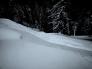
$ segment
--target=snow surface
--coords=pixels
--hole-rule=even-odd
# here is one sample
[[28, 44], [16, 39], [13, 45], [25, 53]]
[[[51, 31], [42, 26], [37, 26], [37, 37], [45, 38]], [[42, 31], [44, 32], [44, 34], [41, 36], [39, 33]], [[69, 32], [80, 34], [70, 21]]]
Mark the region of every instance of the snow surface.
[[92, 36], [91, 35], [89, 36], [70, 36], [73, 38], [81, 39], [85, 40], [89, 40], [92, 41]]
[[10, 30], [12, 29], [0, 28], [0, 40], [4, 40], [11, 39], [19, 39], [21, 36], [21, 34], [16, 31]]
[[74, 39], [67, 36], [54, 34], [50, 33], [49, 34], [47, 33], [36, 31], [24, 26], [23, 26], [8, 19], [0, 19], [0, 69], [92, 69], [92, 42], [86, 41], [84, 40]]

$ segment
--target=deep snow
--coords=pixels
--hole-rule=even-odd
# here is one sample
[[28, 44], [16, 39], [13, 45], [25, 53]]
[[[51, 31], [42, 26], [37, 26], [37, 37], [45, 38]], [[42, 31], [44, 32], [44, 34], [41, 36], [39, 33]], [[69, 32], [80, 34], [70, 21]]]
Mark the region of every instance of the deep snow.
[[27, 27], [21, 25], [10, 20], [6, 19], [0, 19], [0, 69], [92, 69], [92, 43], [88, 41], [83, 40], [75, 39], [62, 35], [53, 34], [49, 33], [50, 34], [46, 33], [37, 31], [35, 31]]

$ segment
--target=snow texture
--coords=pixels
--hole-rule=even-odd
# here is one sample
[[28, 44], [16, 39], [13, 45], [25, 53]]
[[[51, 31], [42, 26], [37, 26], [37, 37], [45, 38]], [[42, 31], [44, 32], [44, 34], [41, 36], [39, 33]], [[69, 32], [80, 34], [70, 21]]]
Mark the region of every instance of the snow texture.
[[36, 31], [33, 30], [27, 27], [21, 25], [10, 20], [6, 19], [0, 19], [0, 69], [92, 69], [92, 43], [88, 41], [76, 39], [63, 35], [59, 35], [50, 33], [49, 34], [47, 33]]

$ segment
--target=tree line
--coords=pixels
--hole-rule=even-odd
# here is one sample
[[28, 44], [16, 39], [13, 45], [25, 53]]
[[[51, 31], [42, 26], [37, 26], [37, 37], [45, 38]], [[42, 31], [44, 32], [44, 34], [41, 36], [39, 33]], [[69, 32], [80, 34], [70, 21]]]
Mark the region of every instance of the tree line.
[[0, 17], [4, 18], [8, 18], [14, 21], [24, 25], [32, 28], [36, 28], [42, 31], [50, 33], [50, 32], [59, 33], [65, 34], [68, 35], [75, 35], [73, 36], [80, 35], [92, 35], [92, 15], [91, 10], [87, 10], [86, 12], [83, 11], [78, 18], [79, 19], [73, 20], [70, 14], [70, 4], [71, 4], [70, 2], [65, 0], [61, 0], [57, 1], [53, 0], [48, 1], [48, 0], [46, 1], [42, 4], [38, 3], [40, 2], [35, 1], [33, 2], [29, 1], [25, 3], [24, 1], [22, 4], [20, 0], [20, 2], [16, 0], [9, 0], [7, 3], [7, 5], [4, 4], [0, 5]]

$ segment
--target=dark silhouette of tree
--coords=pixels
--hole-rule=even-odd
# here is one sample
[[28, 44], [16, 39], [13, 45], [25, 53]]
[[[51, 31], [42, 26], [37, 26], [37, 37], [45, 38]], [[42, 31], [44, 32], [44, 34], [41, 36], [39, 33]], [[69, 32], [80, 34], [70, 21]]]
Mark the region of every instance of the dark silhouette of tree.
[[54, 5], [53, 6], [48, 12], [49, 14], [48, 18], [49, 22], [50, 25], [51, 23], [53, 27], [49, 30], [53, 30], [53, 32], [60, 32], [64, 34], [70, 34], [70, 30], [69, 25], [70, 27], [69, 22], [70, 20], [68, 16], [67, 9], [68, 3], [64, 0], [62, 0], [58, 2]]

